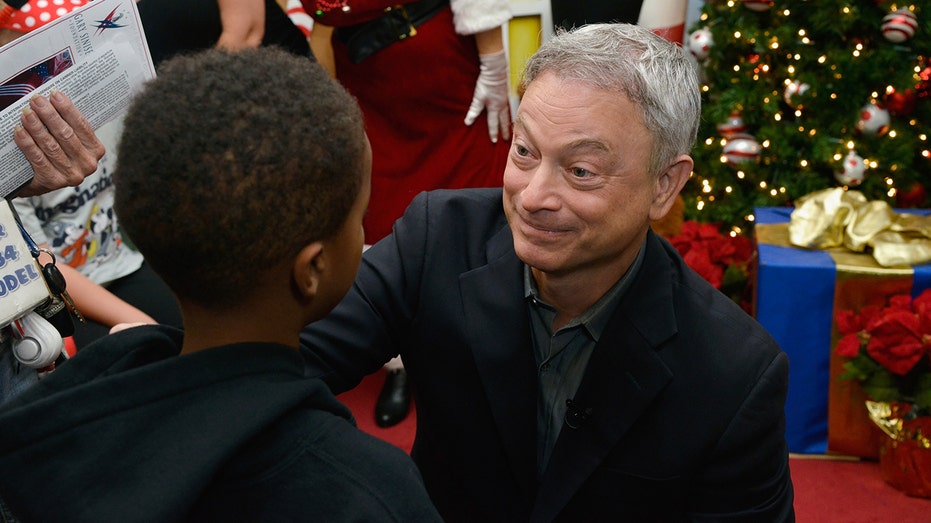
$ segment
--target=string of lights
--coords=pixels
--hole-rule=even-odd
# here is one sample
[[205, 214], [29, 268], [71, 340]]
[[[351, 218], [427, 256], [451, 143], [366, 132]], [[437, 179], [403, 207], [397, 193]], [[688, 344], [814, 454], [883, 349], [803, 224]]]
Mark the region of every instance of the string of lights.
[[884, 199], [898, 207], [928, 207], [931, 178], [931, 0], [916, 0], [905, 3], [883, 0], [707, 0], [685, 43], [702, 68], [703, 119], [693, 156], [696, 162], [692, 178], [684, 191], [686, 219], [726, 224], [733, 236], [751, 231], [754, 207], [791, 205], [794, 200], [817, 190], [838, 186], [858, 189], [869, 199]]

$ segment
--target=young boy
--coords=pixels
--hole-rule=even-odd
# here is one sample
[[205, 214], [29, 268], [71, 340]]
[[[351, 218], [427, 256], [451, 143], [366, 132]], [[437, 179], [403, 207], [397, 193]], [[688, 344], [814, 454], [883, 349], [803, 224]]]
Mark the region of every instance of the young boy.
[[414, 464], [401, 450], [356, 430], [349, 412], [316, 377], [314, 362], [297, 350], [301, 327], [326, 315], [351, 286], [362, 255], [362, 219], [369, 197], [371, 155], [357, 103], [316, 64], [272, 47], [231, 53], [214, 50], [170, 60], [131, 105], [118, 151], [116, 208], [126, 228], [151, 265], [177, 295], [184, 317], [185, 332], [162, 326], [141, 326], [115, 333], [91, 345], [0, 410], [0, 495], [14, 516], [23, 520], [62, 521], [294, 521], [439, 521]]

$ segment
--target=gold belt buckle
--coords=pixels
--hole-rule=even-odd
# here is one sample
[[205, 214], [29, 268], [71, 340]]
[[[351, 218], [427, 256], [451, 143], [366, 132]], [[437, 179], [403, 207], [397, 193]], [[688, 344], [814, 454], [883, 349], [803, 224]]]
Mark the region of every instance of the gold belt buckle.
[[417, 31], [411, 22], [407, 12], [403, 5], [399, 5], [385, 8], [386, 16], [392, 11], [399, 11], [407, 26], [406, 28], [396, 26], [393, 18], [389, 18], [390, 21], [398, 36], [398, 40], [403, 40], [409, 37], [416, 36]]

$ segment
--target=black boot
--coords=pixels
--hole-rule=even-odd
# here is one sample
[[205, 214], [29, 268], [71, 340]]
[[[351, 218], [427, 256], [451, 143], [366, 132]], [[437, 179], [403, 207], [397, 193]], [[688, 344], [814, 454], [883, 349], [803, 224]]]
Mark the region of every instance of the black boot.
[[404, 420], [409, 410], [411, 395], [406, 372], [403, 368], [387, 371], [384, 385], [377, 399], [374, 411], [376, 424], [380, 427], [386, 428], [397, 424]]

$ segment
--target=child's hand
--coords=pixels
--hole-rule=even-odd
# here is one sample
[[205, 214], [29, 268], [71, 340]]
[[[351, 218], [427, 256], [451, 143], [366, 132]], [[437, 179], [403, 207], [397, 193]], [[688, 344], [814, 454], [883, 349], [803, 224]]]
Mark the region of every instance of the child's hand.
[[117, 332], [131, 328], [145, 325], [149, 325], [149, 323], [139, 322], [135, 322], [131, 323], [122, 323], [115, 325], [110, 329], [109, 333], [113, 334]]

